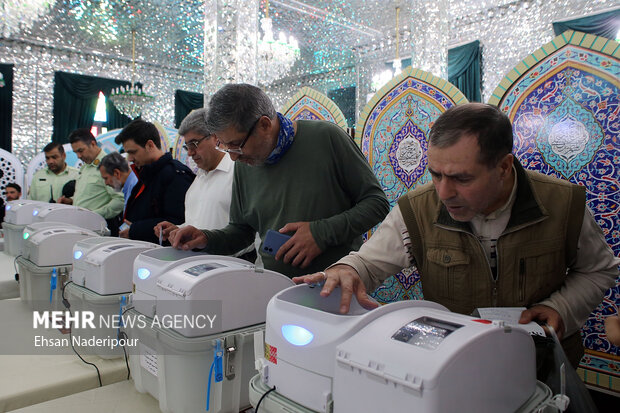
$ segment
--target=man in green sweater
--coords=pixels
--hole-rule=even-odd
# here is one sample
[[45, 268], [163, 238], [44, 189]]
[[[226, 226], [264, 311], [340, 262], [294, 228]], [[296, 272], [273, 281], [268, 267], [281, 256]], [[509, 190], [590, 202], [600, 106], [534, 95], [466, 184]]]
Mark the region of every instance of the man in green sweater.
[[300, 120], [293, 122], [276, 112], [270, 100], [264, 92], [255, 86], [244, 84], [228, 84], [221, 89], [211, 98], [207, 121], [217, 140], [217, 148], [228, 153], [236, 162], [229, 225], [221, 230], [200, 230], [190, 226], [174, 231], [169, 239], [174, 247], [184, 249], [199, 248], [210, 254], [231, 254], [251, 244], [257, 231], [264, 244], [266, 232], [271, 229], [292, 236], [272, 255], [260, 250], [265, 267], [291, 277], [306, 273], [310, 270], [321, 271], [333, 261], [360, 247], [362, 242], [361, 235], [380, 222], [388, 212], [389, 205], [385, 195], [362, 153], [347, 134], [332, 122]]

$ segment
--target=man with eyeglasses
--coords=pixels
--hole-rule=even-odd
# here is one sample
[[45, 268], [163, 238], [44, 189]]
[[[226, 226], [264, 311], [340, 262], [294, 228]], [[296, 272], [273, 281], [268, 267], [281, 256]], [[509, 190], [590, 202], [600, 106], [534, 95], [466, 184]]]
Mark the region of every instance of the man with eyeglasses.
[[209, 229], [202, 231], [190, 226], [171, 232], [170, 239], [174, 247], [183, 249], [204, 248], [207, 253], [228, 254], [251, 244], [257, 231], [264, 243], [267, 231], [271, 229], [292, 236], [275, 252], [275, 256], [259, 251], [265, 267], [292, 277], [306, 273], [309, 269], [322, 270], [335, 259], [346, 255], [349, 249], [358, 249], [362, 242], [361, 235], [382, 220], [388, 212], [389, 205], [385, 195], [362, 153], [352, 140], [341, 128], [331, 122], [300, 120], [293, 122], [276, 112], [271, 101], [264, 92], [255, 86], [244, 84], [228, 84], [214, 94], [210, 102], [207, 117], [207, 125], [214, 133], [218, 149], [229, 154], [235, 165], [229, 225], [220, 230]]
[[[216, 138], [208, 129], [205, 118], [207, 110], [202, 108], [193, 111], [187, 115], [179, 127], [178, 132], [184, 140], [183, 148], [191, 158], [198, 168], [195, 179], [185, 195], [185, 222], [179, 226], [191, 225], [198, 228], [210, 228], [217, 229], [225, 227], [229, 221], [229, 213], [232, 193], [233, 175], [235, 165], [228, 154], [216, 149]], [[167, 240], [170, 232], [180, 227], [166, 220], [157, 224], [153, 229], [156, 236], [162, 235], [163, 239]], [[251, 261], [256, 257], [252, 246], [233, 255], [242, 257]]]
[[134, 172], [138, 178], [138, 182], [133, 188], [124, 213], [124, 221], [129, 227], [122, 230], [119, 235], [132, 239], [158, 243], [160, 238], [153, 234], [153, 226], [162, 221], [168, 221], [177, 224], [183, 222], [184, 216], [184, 200], [186, 192], [194, 178], [194, 173], [179, 161], [172, 159], [172, 155], [162, 149], [159, 131], [152, 123], [140, 119], [136, 119], [126, 126], [115, 139], [116, 144], [122, 144]]

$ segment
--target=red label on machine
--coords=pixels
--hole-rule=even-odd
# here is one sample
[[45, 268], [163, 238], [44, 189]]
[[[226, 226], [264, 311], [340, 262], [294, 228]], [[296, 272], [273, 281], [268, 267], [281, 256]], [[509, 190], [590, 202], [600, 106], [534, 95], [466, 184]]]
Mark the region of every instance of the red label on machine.
[[265, 350], [265, 359], [272, 363], [277, 364], [277, 348], [266, 343], [265, 344], [264, 348]]

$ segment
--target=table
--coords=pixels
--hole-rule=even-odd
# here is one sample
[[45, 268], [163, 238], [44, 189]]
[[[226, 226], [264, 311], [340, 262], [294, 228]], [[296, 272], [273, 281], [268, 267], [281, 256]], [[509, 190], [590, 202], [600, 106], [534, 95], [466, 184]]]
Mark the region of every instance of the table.
[[141, 394], [135, 388], [133, 381], [125, 381], [82, 392], [24, 408], [15, 411], [14, 413], [59, 413], [74, 412], [107, 413], [111, 412], [120, 413], [142, 413], [159, 412], [159, 402], [149, 394]]
[[[3, 333], [0, 342], [0, 412], [12, 410], [96, 388], [100, 385], [95, 368], [84, 363], [69, 349], [42, 348], [35, 345], [35, 334], [41, 334], [50, 339], [68, 338], [68, 334], [63, 334], [57, 329], [33, 329], [33, 312], [25, 303], [18, 299], [0, 300], [0, 329]], [[124, 358], [105, 359], [92, 355], [84, 355], [85, 359], [97, 365], [104, 386], [127, 379], [127, 370]]]

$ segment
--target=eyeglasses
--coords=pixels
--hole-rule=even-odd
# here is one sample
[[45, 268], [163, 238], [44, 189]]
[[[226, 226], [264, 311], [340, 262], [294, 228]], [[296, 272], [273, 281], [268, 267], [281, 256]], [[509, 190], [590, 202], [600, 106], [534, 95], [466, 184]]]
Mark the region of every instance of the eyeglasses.
[[[221, 152], [230, 153], [241, 155], [243, 155], [242, 149], [247, 142], [250, 137], [253, 133], [255, 128], [262, 117], [268, 115], [261, 115], [253, 124], [248, 132], [247, 136], [243, 140], [236, 148], [230, 148], [231, 144], [227, 144], [223, 143], [217, 139], [215, 148]], [[237, 145], [232, 145], [235, 146]]]
[[213, 135], [208, 135], [210, 136], [206, 136], [200, 139], [190, 141], [183, 145], [182, 147], [185, 151], [189, 151], [190, 149], [197, 150], [198, 146], [202, 141], [211, 137]]

